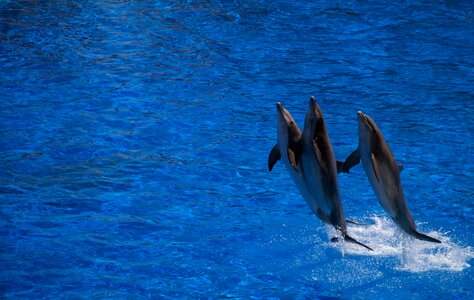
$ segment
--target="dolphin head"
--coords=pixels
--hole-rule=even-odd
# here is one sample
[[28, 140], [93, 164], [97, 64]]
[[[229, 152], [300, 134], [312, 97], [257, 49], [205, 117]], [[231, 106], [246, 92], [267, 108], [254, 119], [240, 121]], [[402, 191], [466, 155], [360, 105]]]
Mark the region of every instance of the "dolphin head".
[[372, 118], [365, 114], [361, 111], [358, 111], [357, 115], [358, 115], [359, 126], [359, 130], [363, 129], [365, 131], [375, 132], [377, 129], [377, 127], [375, 123]]
[[320, 130], [321, 130], [324, 125], [324, 121], [323, 117], [322, 112], [319, 106], [316, 102], [314, 97], [310, 98], [309, 108], [305, 118], [305, 122], [304, 129], [305, 134], [309, 134], [311, 138], [314, 138], [315, 134]]
[[368, 141], [373, 137], [377, 136], [377, 134], [379, 131], [377, 126], [371, 117], [367, 115], [360, 111], [358, 111], [357, 116], [358, 114], [359, 128], [359, 138]]
[[300, 130], [291, 114], [286, 110], [280, 102], [277, 102], [277, 105], [276, 105], [278, 117], [277, 120], [278, 134], [278, 138], [279, 142], [286, 141], [287, 144], [290, 138], [298, 139], [301, 135], [301, 130]]

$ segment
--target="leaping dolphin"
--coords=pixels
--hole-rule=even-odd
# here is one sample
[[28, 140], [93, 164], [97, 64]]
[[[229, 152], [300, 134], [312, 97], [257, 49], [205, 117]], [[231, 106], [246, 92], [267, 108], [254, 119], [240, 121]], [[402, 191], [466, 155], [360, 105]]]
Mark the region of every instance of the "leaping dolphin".
[[442, 243], [437, 239], [433, 238], [417, 231], [415, 223], [404, 196], [401, 184], [400, 174], [401, 166], [397, 164], [393, 154], [383, 136], [380, 130], [373, 120], [373, 119], [360, 111], [358, 112], [359, 130], [359, 141], [358, 148], [348, 157], [344, 163], [341, 171], [349, 174], [349, 169], [358, 164], [361, 160], [366, 173], [380, 204], [398, 226], [408, 234], [418, 239], [436, 243]]
[[301, 140], [302, 153], [300, 166], [303, 166], [302, 170], [307, 187], [309, 191], [316, 199], [317, 204], [330, 222], [342, 236], [345, 241], [360, 245], [372, 251], [372, 249], [356, 240], [348, 235], [346, 222], [338, 190], [337, 169], [337, 164], [334, 155], [331, 142], [329, 138], [321, 109], [312, 96], [311, 98], [309, 108], [305, 118], [304, 128]]
[[268, 167], [271, 172], [277, 161], [281, 159], [291, 176], [301, 194], [313, 213], [325, 223], [330, 224], [330, 222], [326, 216], [318, 206], [316, 200], [306, 187], [302, 173], [303, 166], [299, 163], [302, 151], [300, 140], [302, 134], [300, 129], [290, 113], [278, 101], [277, 106], [277, 144], [272, 149], [268, 158]]

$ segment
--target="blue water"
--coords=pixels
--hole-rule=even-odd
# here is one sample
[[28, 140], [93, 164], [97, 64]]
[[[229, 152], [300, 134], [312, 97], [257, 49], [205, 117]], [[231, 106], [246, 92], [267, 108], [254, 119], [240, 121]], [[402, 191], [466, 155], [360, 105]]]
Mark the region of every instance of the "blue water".
[[[425, 298], [474, 299], [474, 201], [474, 4], [470, 1], [406, 1], [402, 3], [333, 1], [0, 1], [0, 297], [8, 298], [135, 299], [179, 298], [219, 298], [328, 299], [343, 298], [388, 299]], [[379, 124], [397, 159], [405, 166], [401, 182], [419, 229], [444, 241], [440, 245], [408, 240], [400, 235], [378, 203], [361, 166], [340, 177], [340, 192], [347, 217], [370, 225], [348, 227], [352, 235], [376, 250], [372, 254], [359, 247], [329, 243], [330, 230], [311, 214], [281, 163], [270, 174], [267, 169], [267, 155], [276, 141], [276, 101], [281, 101], [301, 126], [312, 94], [322, 106], [337, 158], [344, 159], [357, 145], [357, 110], [363, 110]]]

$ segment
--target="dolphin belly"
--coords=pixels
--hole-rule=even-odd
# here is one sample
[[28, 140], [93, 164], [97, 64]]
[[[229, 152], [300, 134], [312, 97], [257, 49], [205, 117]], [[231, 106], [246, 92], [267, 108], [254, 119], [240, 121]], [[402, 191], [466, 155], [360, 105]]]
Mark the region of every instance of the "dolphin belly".
[[388, 197], [387, 193], [385, 192], [385, 188], [380, 178], [378, 180], [374, 170], [374, 165], [373, 167], [372, 162], [368, 157], [369, 153], [361, 153], [361, 158], [364, 169], [371, 185], [377, 197], [378, 201], [382, 207], [390, 216], [393, 219], [397, 217], [397, 212], [398, 210], [394, 201]]
[[332, 209], [332, 204], [325, 200], [323, 193], [322, 183], [321, 176], [316, 160], [314, 159], [314, 155], [308, 154], [303, 151], [302, 159], [302, 165], [304, 166], [303, 173], [305, 183], [309, 192], [312, 196], [316, 202], [318, 207], [323, 211], [326, 216], [330, 216]]
[[315, 198], [307, 186], [304, 179], [303, 172], [304, 167], [303, 164], [299, 164], [300, 172], [295, 172], [293, 168], [289, 162], [284, 162], [285, 166], [287, 170], [291, 175], [292, 179], [294, 182], [304, 200], [307, 204], [313, 213], [321, 220], [325, 223], [331, 223], [325, 215], [321, 213], [321, 210]]

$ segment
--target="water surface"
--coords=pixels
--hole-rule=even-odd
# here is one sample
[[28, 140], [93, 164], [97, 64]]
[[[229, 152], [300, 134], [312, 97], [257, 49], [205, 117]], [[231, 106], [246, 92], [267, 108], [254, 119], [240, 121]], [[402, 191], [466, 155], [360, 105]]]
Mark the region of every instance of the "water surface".
[[[0, 6], [0, 208], [0, 294], [7, 298], [226, 298], [428, 298], [473, 299], [473, 251], [474, 97], [474, 7], [470, 1], [405, 2], [401, 3], [335, 1], [138, 1], [1, 1]], [[337, 158], [343, 159], [357, 146], [357, 110], [361, 110], [373, 117], [381, 128], [397, 159], [405, 166], [401, 182], [419, 229], [444, 241], [442, 245], [404, 240], [380, 207], [361, 167], [340, 176], [340, 192], [347, 217], [370, 225], [348, 228], [353, 235], [375, 249], [374, 254], [355, 247], [330, 244], [326, 228], [310, 212], [281, 163], [270, 174], [266, 167], [268, 153], [276, 141], [276, 101], [282, 101], [301, 126], [312, 94], [322, 106]]]

